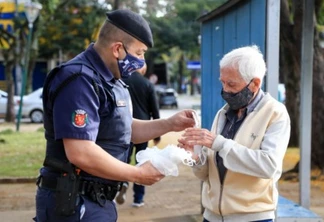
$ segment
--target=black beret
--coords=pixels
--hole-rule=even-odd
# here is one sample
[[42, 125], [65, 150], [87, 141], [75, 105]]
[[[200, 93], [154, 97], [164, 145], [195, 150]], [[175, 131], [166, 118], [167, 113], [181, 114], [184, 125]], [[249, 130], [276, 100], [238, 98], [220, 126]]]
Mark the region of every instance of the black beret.
[[142, 42], [147, 46], [149, 47], [153, 47], [153, 39], [151, 30], [147, 21], [140, 15], [129, 10], [125, 9], [119, 9], [106, 13], [108, 21], [117, 27], [126, 32], [135, 38]]

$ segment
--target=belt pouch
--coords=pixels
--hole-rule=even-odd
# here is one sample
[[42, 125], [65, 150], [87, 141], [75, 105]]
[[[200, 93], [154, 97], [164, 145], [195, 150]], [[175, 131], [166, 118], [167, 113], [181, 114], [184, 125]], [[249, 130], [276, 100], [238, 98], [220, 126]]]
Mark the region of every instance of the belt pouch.
[[62, 176], [57, 179], [56, 196], [56, 200], [55, 211], [58, 215], [63, 216], [70, 216], [74, 214], [76, 209], [78, 197], [79, 195], [79, 190], [80, 176], [76, 174], [72, 173], [66, 173], [61, 175]]

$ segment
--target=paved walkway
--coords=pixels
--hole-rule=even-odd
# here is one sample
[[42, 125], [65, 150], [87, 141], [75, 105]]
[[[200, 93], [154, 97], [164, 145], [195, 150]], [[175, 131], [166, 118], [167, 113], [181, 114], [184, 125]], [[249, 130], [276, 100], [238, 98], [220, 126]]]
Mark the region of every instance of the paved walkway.
[[[126, 202], [122, 205], [117, 205], [119, 216], [118, 222], [193, 222], [202, 221], [200, 202], [200, 182], [193, 176], [190, 168], [186, 166], [179, 166], [179, 177], [167, 177], [155, 185], [147, 187], [145, 198], [145, 206], [138, 208], [134, 208], [131, 206], [133, 193], [132, 189], [128, 189]], [[11, 202], [11, 206], [7, 206], [7, 208], [13, 208], [13, 210], [0, 211], [0, 222], [30, 222], [35, 214], [34, 202], [35, 185], [30, 183], [28, 184], [0, 184], [0, 204], [3, 208]], [[5, 190], [12, 189], [14, 191], [4, 196]], [[130, 188], [133, 186], [130, 183]], [[24, 209], [25, 206], [28, 210]]]
[[132, 197], [133, 193], [132, 188], [132, 184], [127, 193], [127, 200], [125, 204], [118, 206], [119, 217], [119, 221], [123, 222], [130, 221], [138, 221], [147, 222], [151, 221], [162, 222], [191, 222], [202, 221], [200, 213], [201, 212], [200, 199], [200, 182], [193, 176], [190, 168], [184, 165], [180, 170], [178, 177], [170, 177], [164, 178], [161, 182], [146, 188], [145, 205], [141, 208], [133, 208], [131, 205], [133, 199]]

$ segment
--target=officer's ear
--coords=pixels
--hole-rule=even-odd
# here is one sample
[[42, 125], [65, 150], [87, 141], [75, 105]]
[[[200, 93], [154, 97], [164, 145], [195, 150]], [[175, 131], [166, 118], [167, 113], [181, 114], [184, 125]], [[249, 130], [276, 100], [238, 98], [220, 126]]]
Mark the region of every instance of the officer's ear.
[[116, 42], [112, 44], [111, 48], [113, 52], [113, 55], [117, 58], [121, 57], [122, 49], [123, 46], [121, 42]]

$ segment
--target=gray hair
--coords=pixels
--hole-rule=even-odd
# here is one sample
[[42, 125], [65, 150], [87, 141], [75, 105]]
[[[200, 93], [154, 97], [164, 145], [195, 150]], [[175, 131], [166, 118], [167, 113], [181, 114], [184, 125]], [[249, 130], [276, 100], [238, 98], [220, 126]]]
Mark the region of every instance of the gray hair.
[[263, 79], [266, 72], [266, 65], [261, 52], [256, 44], [251, 46], [247, 46], [235, 49], [224, 55], [224, 56], [220, 61], [220, 69], [227, 68], [233, 68], [237, 70], [246, 83], [248, 83], [254, 78], [259, 78], [261, 81], [261, 85]]

